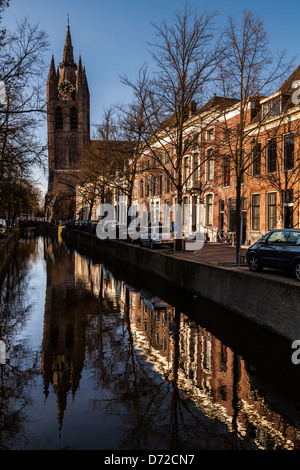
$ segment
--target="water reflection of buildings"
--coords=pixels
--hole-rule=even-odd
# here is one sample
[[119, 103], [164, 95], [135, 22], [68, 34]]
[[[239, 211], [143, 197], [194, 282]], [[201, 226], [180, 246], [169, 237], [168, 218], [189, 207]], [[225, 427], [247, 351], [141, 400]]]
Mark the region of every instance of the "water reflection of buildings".
[[[218, 420], [227, 426], [230, 433], [235, 434], [241, 439], [252, 438], [259, 449], [297, 449], [300, 444], [300, 433], [298, 429], [284, 421], [282, 417], [270, 407], [251, 382], [245, 362], [227, 346], [209, 332], [169, 305], [145, 291], [137, 292], [125, 283], [114, 279], [102, 266], [89, 264], [84, 258], [79, 257], [76, 261], [76, 273], [81, 279], [85, 279], [85, 286], [93, 291], [94, 295], [118, 299], [120, 311], [123, 315], [129, 311], [131, 326], [136, 348], [164, 379], [172, 381], [175, 374], [178, 389], [211, 419]], [[105, 290], [100, 289], [105, 277]]]
[[[127, 324], [134, 339], [136, 354], [141, 355], [164, 380], [175, 383], [178, 390], [210, 419], [226, 425], [229, 433], [241, 440], [252, 440], [259, 449], [294, 449], [300, 446], [300, 433], [298, 429], [289, 424], [275, 411], [270, 408], [251, 381], [245, 362], [227, 346], [209, 332], [170, 305], [142, 290], [138, 292], [126, 283], [117, 279], [102, 264], [94, 264], [76, 253], [68, 254], [64, 246], [59, 245], [52, 249], [52, 244], [45, 245], [48, 275], [43, 348], [43, 367], [45, 390], [46, 395], [51, 384], [57, 396], [60, 424], [61, 424], [69, 391], [74, 395], [78, 387], [85, 357], [86, 346], [85, 342], [86, 322], [99, 315], [99, 299], [103, 311], [120, 313], [120, 318], [128, 318]], [[59, 263], [54, 262], [60, 257]]]

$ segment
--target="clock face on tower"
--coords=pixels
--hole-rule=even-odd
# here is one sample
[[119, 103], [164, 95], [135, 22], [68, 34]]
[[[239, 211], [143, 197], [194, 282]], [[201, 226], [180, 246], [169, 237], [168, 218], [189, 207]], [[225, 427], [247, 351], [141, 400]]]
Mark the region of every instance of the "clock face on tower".
[[58, 89], [59, 95], [63, 97], [64, 98], [70, 98], [72, 91], [73, 93], [74, 88], [72, 84], [69, 81], [65, 80], [58, 86]]

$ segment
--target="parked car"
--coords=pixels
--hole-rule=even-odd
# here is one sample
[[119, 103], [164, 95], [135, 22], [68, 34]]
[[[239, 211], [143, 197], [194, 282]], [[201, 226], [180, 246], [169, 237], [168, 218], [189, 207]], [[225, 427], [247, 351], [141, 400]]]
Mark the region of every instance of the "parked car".
[[96, 230], [98, 222], [99, 221], [92, 221], [88, 222], [87, 226], [87, 230], [89, 233], [96, 234]]
[[[142, 235], [143, 234], [147, 232], [147, 227], [142, 226], [138, 226], [135, 228], [129, 226], [127, 230], [125, 229], [123, 233], [122, 231], [122, 239], [131, 243], [139, 243]], [[124, 235], [125, 232], [125, 237]]]
[[110, 232], [114, 233], [115, 232], [116, 239], [119, 239], [121, 234], [123, 234], [126, 229], [126, 225], [125, 224], [121, 224], [119, 221], [115, 220], [104, 220], [106, 221], [102, 222], [101, 227], [103, 232]]
[[292, 229], [277, 229], [268, 233], [261, 238], [248, 249], [246, 255], [247, 262], [250, 270], [254, 272], [259, 272], [265, 267], [293, 272], [297, 279], [300, 281], [300, 230]]
[[140, 246], [145, 247], [143, 246], [148, 246], [153, 249], [159, 246], [167, 245], [172, 247], [174, 243], [174, 240], [170, 231], [169, 227], [163, 226], [158, 226], [154, 227], [148, 227], [147, 231], [140, 237]]
[[68, 229], [74, 229], [76, 221], [77, 220], [70, 220], [66, 223], [65, 227]]
[[88, 226], [88, 222], [86, 221], [80, 221], [77, 227], [77, 230], [82, 231], [86, 231]]

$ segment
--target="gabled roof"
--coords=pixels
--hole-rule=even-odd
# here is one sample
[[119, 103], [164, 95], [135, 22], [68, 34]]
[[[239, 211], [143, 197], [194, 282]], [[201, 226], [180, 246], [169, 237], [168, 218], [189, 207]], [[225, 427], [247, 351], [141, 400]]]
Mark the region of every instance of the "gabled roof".
[[198, 110], [197, 114], [199, 114], [210, 111], [214, 109], [218, 110], [218, 111], [226, 109], [231, 106], [237, 103], [238, 99], [222, 97], [214, 95], [213, 97]]
[[293, 81], [300, 80], [300, 65], [298, 65], [298, 66], [291, 74], [282, 85], [279, 89], [278, 91], [279, 91], [283, 94], [291, 94], [296, 89], [292, 88]]

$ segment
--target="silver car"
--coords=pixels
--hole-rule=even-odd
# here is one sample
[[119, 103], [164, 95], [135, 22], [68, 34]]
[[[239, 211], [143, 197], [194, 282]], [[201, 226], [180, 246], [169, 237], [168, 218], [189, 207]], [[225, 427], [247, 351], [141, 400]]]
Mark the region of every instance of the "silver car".
[[153, 249], [157, 247], [166, 245], [172, 247], [174, 243], [174, 240], [170, 231], [169, 227], [163, 226], [153, 226], [148, 228], [145, 233], [142, 234], [140, 238], [140, 246], [145, 247], [149, 247]]

